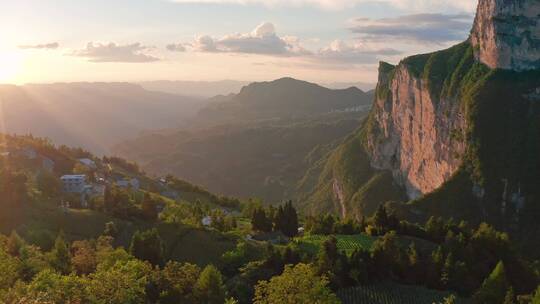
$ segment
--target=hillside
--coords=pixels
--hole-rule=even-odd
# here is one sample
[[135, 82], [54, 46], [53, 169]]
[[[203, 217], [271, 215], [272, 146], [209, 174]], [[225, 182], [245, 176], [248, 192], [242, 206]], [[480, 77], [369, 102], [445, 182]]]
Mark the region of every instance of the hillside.
[[218, 96], [210, 100], [210, 104], [202, 109], [197, 115], [196, 123], [203, 124], [218, 124], [235, 122], [290, 118], [300, 118], [340, 111], [366, 109], [372, 105], [372, 95], [364, 92], [354, 86], [347, 89], [333, 90], [325, 88], [316, 84], [289, 78], [282, 78], [268, 82], [256, 82], [242, 88], [238, 94], [232, 94], [225, 96]]
[[[371, 214], [377, 205], [390, 201], [412, 202], [405, 204], [395, 203], [390, 204], [400, 216], [421, 221], [433, 214], [476, 222], [485, 220], [511, 231], [534, 236], [538, 229], [530, 219], [539, 207], [540, 161], [540, 109], [539, 104], [540, 71], [535, 62], [539, 62], [540, 37], [527, 35], [538, 30], [539, 17], [533, 13], [540, 9], [538, 1], [523, 1], [515, 7], [504, 1], [482, 0], [480, 4], [474, 29], [469, 40], [447, 50], [406, 58], [396, 66], [380, 63], [375, 105], [363, 127], [352, 137], [332, 153], [320, 174], [317, 186], [307, 191], [308, 203], [305, 209], [326, 210], [358, 216]], [[483, 34], [478, 32], [486, 28], [493, 30]], [[500, 63], [489, 61], [494, 58], [502, 58]], [[526, 44], [527, 48], [518, 48], [519, 43]], [[514, 23], [521, 19], [531, 22]], [[489, 44], [494, 47], [477, 47]]]
[[301, 122], [285, 121], [278, 123], [262, 123], [240, 124], [211, 127], [207, 129], [185, 129], [170, 133], [155, 133], [149, 132], [132, 141], [127, 141], [114, 147], [114, 153], [138, 162], [145, 171], [159, 176], [171, 174], [204, 186], [216, 193], [244, 197], [259, 197], [270, 202], [276, 202], [294, 196], [296, 184], [310, 166], [341, 140], [345, 136], [357, 128], [362, 113], [341, 114], [336, 117], [320, 117]]
[[142, 168], [151, 174], [160, 175], [172, 174], [206, 187], [213, 192], [242, 197], [259, 197], [271, 202], [294, 198], [297, 186], [307, 170], [345, 137], [356, 129], [371, 106], [372, 93], [365, 93], [355, 88], [343, 90], [330, 90], [311, 83], [286, 78], [264, 83], [255, 83], [245, 86], [238, 95], [217, 96], [195, 117], [191, 127], [164, 131], [146, 132], [134, 140], [122, 142], [114, 147], [114, 153], [140, 163]]
[[111, 145], [135, 136], [143, 130], [178, 127], [187, 118], [195, 114], [203, 105], [205, 101], [170, 94], [147, 91], [137, 85], [125, 83], [57, 83], [59, 84], [28, 85], [20, 86], [4, 85], [0, 86], [0, 101], [3, 111], [3, 127], [7, 133], [28, 134], [51, 138], [55, 143], [81, 147], [99, 154], [107, 154]]
[[[0, 163], [0, 233], [7, 234], [16, 231], [29, 242], [49, 249], [60, 230], [69, 241], [97, 238], [102, 235], [108, 223], [113, 223], [116, 229], [114, 245], [128, 248], [135, 232], [157, 228], [165, 244], [165, 254], [168, 259], [191, 262], [203, 265], [216, 260], [225, 252], [233, 248], [236, 241], [234, 237], [226, 236], [219, 232], [204, 229], [196, 219], [183, 222], [172, 222], [166, 219], [157, 220], [157, 211], [151, 212], [152, 216], [148, 217], [148, 210], [144, 205], [148, 199], [156, 210], [163, 210], [165, 215], [177, 209], [188, 208], [193, 204], [200, 204], [201, 212], [210, 212], [215, 209], [232, 210], [239, 207], [239, 201], [216, 196], [199, 187], [171, 177], [165, 182], [147, 177], [137, 166], [117, 158], [98, 158], [81, 149], [54, 146], [48, 141], [34, 137], [1, 135], [0, 140]], [[126, 192], [119, 188], [115, 199], [117, 207], [108, 207], [107, 198], [97, 192], [86, 199], [86, 208], [80, 196], [62, 192], [60, 176], [75, 173], [80, 174], [82, 169], [87, 176], [89, 184], [95, 188], [102, 184], [108, 189], [116, 189], [119, 180], [137, 179], [141, 188], [128, 188]], [[82, 167], [78, 159], [82, 157], [92, 159], [96, 165], [95, 169]], [[64, 203], [69, 201], [69, 206], [65, 208]]]

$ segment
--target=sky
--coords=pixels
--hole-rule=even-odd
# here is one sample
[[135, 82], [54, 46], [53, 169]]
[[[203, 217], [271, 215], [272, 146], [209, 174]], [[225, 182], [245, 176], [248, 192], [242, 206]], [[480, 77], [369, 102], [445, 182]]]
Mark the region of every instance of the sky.
[[397, 63], [402, 57], [442, 49], [467, 39], [474, 16], [477, 0], [53, 0], [0, 0], [0, 82], [14, 84], [89, 81], [124, 81], [179, 80], [210, 81], [226, 79], [251, 81], [268, 80], [287, 76], [317, 82], [376, 82], [378, 61]]

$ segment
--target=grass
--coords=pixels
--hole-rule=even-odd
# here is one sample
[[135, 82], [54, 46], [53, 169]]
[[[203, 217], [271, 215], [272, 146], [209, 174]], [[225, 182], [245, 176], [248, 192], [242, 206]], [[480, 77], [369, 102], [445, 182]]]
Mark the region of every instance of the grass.
[[[441, 291], [432, 290], [419, 286], [408, 286], [389, 282], [371, 285], [361, 286], [345, 289], [338, 291], [338, 296], [343, 304], [422, 304], [443, 303], [443, 300], [450, 295], [450, 293]], [[457, 298], [455, 303], [462, 304], [470, 303], [470, 300], [461, 298]]]
[[[338, 249], [346, 252], [349, 256], [354, 250], [361, 249], [370, 249], [376, 238], [363, 234], [356, 235], [336, 235]], [[312, 255], [317, 254], [317, 253], [324, 242], [330, 238], [330, 236], [318, 235], [307, 235], [309, 236], [299, 237], [295, 241], [298, 245], [300, 249]]]

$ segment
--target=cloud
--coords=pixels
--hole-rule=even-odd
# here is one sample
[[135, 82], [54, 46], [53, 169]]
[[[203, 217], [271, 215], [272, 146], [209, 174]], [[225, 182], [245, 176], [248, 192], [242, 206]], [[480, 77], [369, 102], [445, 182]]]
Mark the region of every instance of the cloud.
[[18, 46], [18, 48], [23, 49], [56, 49], [59, 47], [59, 43], [58, 42], [54, 42], [52, 43], [41, 44], [33, 45], [22, 45]]
[[309, 52], [301, 46], [298, 38], [289, 36], [281, 37], [277, 35], [273, 23], [265, 22], [256, 27], [252, 32], [248, 33], [227, 35], [223, 37], [215, 39], [207, 35], [196, 37], [192, 45], [193, 50], [201, 52], [230, 53], [255, 54], [281, 56], [294, 56], [308, 54]]
[[364, 44], [358, 43], [350, 44], [341, 40], [335, 40], [329, 46], [319, 50], [316, 56], [318, 60], [331, 63], [340, 63], [363, 64], [371, 64], [375, 63], [383, 57], [401, 55], [401, 51], [389, 48], [381, 48], [369, 47]]
[[200, 3], [223, 4], [254, 5], [263, 5], [269, 7], [302, 7], [311, 6], [323, 9], [336, 10], [340, 10], [353, 7], [363, 3], [382, 3], [390, 5], [406, 11], [443, 11], [454, 10], [472, 12], [476, 9], [477, 0], [169, 0], [178, 3]]
[[73, 51], [70, 55], [87, 58], [89, 62], [125, 62], [130, 63], [151, 62], [160, 60], [160, 59], [144, 53], [146, 51], [153, 48], [152, 47], [144, 46], [139, 43], [128, 44], [124, 45], [118, 45], [112, 42], [107, 44], [89, 42], [85, 48], [83, 49]]
[[375, 41], [385, 40], [388, 41], [403, 41], [416, 43], [429, 44], [433, 43], [438, 44], [463, 40], [467, 38], [472, 22], [473, 16], [468, 14], [458, 14], [450, 15], [425, 13], [423, 14], [414, 14], [401, 16], [393, 18], [374, 19], [364, 18], [360, 18], [353, 21], [354, 25], [350, 28], [352, 32], [358, 34], [361, 39]]
[[174, 52], [184, 52], [186, 51], [186, 47], [181, 43], [177, 43], [179, 44], [168, 44], [166, 47], [167, 50]]

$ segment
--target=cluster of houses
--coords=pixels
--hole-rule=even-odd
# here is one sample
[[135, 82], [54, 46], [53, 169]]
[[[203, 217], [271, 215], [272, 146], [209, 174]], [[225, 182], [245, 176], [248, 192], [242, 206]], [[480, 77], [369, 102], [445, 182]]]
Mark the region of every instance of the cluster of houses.
[[[140, 181], [136, 178], [128, 178], [120, 177], [108, 180], [103, 177], [99, 177], [96, 173], [95, 178], [95, 182], [90, 182], [85, 174], [67, 174], [60, 177], [62, 184], [64, 193], [79, 194], [81, 195], [82, 208], [87, 206], [86, 199], [97, 196], [104, 196], [105, 190], [107, 184], [114, 184], [118, 187], [127, 189], [138, 190], [140, 189]], [[97, 169], [97, 165], [93, 160], [86, 158], [78, 159], [79, 163], [93, 170]]]

